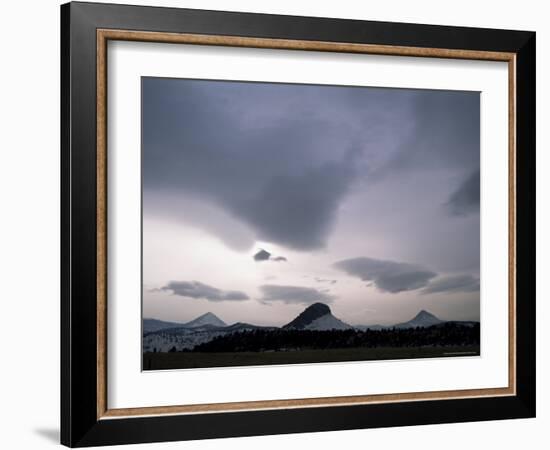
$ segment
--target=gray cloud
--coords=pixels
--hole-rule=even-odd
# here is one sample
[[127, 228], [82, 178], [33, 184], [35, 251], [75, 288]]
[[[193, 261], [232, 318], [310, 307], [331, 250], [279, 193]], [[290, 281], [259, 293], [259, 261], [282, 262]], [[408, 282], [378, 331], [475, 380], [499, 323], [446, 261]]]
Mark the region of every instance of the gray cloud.
[[379, 290], [394, 293], [419, 289], [427, 285], [430, 280], [438, 275], [437, 274], [419, 265], [406, 263], [383, 260], [365, 257], [359, 257], [340, 261], [335, 263], [334, 267], [345, 272], [349, 275], [357, 277], [365, 281], [372, 281]]
[[263, 285], [260, 286], [263, 296], [260, 300], [262, 302], [269, 302], [280, 301], [289, 304], [309, 304], [317, 302], [329, 303], [333, 301], [335, 297], [326, 293], [313, 288], [297, 286], [273, 285]]
[[253, 258], [254, 260], [259, 262], [261, 261], [265, 261], [270, 259], [271, 253], [265, 250], [261, 249], [253, 256]]
[[446, 205], [451, 214], [457, 216], [462, 216], [474, 213], [479, 213], [480, 203], [480, 171], [478, 168], [466, 178], [458, 188], [457, 190], [452, 193]]
[[430, 282], [428, 286], [420, 292], [425, 294], [442, 293], [467, 292], [479, 292], [480, 288], [480, 282], [479, 278], [471, 275], [449, 275], [440, 277]]
[[198, 299], [204, 299], [215, 302], [226, 301], [241, 301], [249, 299], [248, 295], [244, 292], [232, 290], [222, 290], [197, 281], [170, 281], [167, 285], [161, 288], [163, 291], [172, 291], [174, 295]]
[[[323, 248], [335, 222], [339, 205], [357, 179], [358, 168], [368, 163], [364, 156], [380, 146], [381, 122], [398, 121], [405, 101], [414, 94], [402, 90], [362, 89], [348, 87], [143, 78], [143, 183], [145, 200], [174, 193], [173, 198], [193, 198], [220, 208], [250, 228], [256, 240], [272, 242], [299, 250]], [[220, 227], [210, 225], [209, 230], [235, 246], [234, 239]], [[177, 201], [167, 207], [171, 212], [183, 208]]]
[[253, 255], [253, 259], [258, 262], [266, 261], [283, 262], [287, 262], [287, 258], [283, 256], [274, 256], [269, 252], [263, 249], [260, 249], [257, 253]]

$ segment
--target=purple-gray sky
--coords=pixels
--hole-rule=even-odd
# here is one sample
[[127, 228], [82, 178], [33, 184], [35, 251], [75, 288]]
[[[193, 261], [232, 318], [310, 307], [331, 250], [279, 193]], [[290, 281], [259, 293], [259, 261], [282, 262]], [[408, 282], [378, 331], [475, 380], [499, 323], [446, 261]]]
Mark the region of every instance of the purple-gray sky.
[[[142, 78], [142, 101], [144, 317], [184, 322], [210, 310], [228, 323], [237, 321], [281, 325], [289, 321], [306, 306], [316, 301], [328, 303], [336, 316], [352, 324], [397, 323], [408, 319], [424, 308], [445, 319], [479, 320], [479, 92], [417, 90], [151, 78]], [[263, 248], [269, 254], [253, 257]]]

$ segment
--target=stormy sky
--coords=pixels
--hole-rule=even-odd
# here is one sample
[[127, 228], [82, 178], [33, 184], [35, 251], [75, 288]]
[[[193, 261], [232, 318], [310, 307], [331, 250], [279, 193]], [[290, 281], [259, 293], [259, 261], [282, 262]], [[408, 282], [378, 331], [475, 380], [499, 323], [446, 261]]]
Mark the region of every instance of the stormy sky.
[[152, 78], [142, 78], [143, 281], [143, 316], [172, 321], [187, 321], [210, 310], [227, 323], [239, 321], [267, 325], [285, 325], [309, 304], [319, 301], [329, 304], [335, 316], [351, 324], [390, 324], [408, 320], [422, 308], [449, 320], [479, 320], [480, 169], [479, 140], [479, 92], [467, 92]]

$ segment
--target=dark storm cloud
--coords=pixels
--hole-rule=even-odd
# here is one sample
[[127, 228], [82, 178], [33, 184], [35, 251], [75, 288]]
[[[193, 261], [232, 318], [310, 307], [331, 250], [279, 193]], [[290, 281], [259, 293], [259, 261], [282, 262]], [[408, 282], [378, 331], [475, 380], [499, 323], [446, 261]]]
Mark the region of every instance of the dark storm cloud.
[[172, 291], [174, 295], [198, 299], [204, 299], [215, 302], [226, 301], [239, 301], [248, 300], [249, 298], [246, 293], [239, 291], [227, 290], [225, 291], [197, 281], [170, 281], [167, 285], [161, 288], [163, 291]]
[[277, 243], [301, 250], [308, 250], [323, 247], [331, 226], [334, 220], [338, 205], [348, 189], [352, 176], [352, 167], [343, 162], [324, 164], [317, 168], [307, 169], [296, 175], [287, 174], [283, 175], [275, 175], [271, 180], [266, 182], [263, 187], [255, 196], [237, 207], [236, 212], [255, 228], [260, 239]]
[[360, 278], [365, 281], [372, 281], [379, 290], [387, 292], [394, 293], [419, 289], [427, 285], [430, 280], [438, 275], [437, 274], [419, 265], [364, 257], [360, 257], [340, 261], [335, 263], [334, 267], [345, 272], [349, 275]]
[[326, 292], [322, 292], [313, 288], [297, 286], [273, 285], [263, 285], [259, 287], [263, 294], [263, 297], [259, 300], [262, 302], [271, 302], [278, 301], [290, 304], [309, 304], [317, 302], [329, 303], [332, 302], [335, 297]]
[[[395, 99], [404, 99], [413, 94], [388, 90], [372, 90], [341, 87], [228, 82], [143, 78], [143, 181], [145, 198], [155, 201], [149, 194], [156, 192], [161, 198], [168, 192], [209, 202], [226, 211], [250, 227], [256, 240], [272, 242], [299, 250], [310, 250], [324, 247], [336, 218], [339, 206], [356, 179], [365, 152], [383, 147], [382, 139], [366, 136], [380, 128], [380, 122], [389, 121], [387, 110], [401, 112]], [[215, 231], [225, 240], [224, 231], [216, 227]], [[176, 202], [170, 209], [177, 210], [182, 207]]]
[[480, 170], [477, 169], [466, 178], [456, 191], [453, 192], [446, 205], [451, 214], [457, 216], [464, 216], [470, 214], [479, 214], [480, 204]]
[[449, 275], [447, 276], [443, 276], [432, 281], [430, 283], [426, 288], [421, 291], [425, 294], [442, 293], [467, 292], [479, 292], [480, 288], [480, 282], [479, 278], [471, 275]]

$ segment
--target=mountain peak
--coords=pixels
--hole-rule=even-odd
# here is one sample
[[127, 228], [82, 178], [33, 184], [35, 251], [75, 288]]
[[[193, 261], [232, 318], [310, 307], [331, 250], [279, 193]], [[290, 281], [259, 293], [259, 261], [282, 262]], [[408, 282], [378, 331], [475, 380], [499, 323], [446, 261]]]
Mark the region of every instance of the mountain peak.
[[437, 319], [437, 317], [431, 313], [425, 310], [421, 310], [415, 317], [415, 319], [422, 318], [433, 318]]
[[444, 322], [436, 316], [425, 310], [421, 310], [415, 317], [407, 322], [401, 323], [394, 325], [395, 328], [405, 328], [426, 327], [438, 324]]
[[198, 317], [200, 318], [217, 318], [217, 316], [210, 312], [208, 312], [204, 314], [200, 316]]
[[331, 309], [330, 308], [327, 304], [319, 302], [312, 304], [306, 308], [303, 312], [304, 313], [308, 312], [314, 314], [318, 316], [320, 316], [331, 313]]
[[318, 302], [313, 304], [309, 306], [292, 321], [286, 325], [283, 326], [283, 328], [303, 328], [310, 323], [318, 318], [331, 313], [330, 308], [326, 304]]
[[323, 303], [315, 303], [309, 306], [292, 321], [282, 327], [284, 329], [341, 329], [352, 328], [333, 316], [329, 307], [329, 306]]
[[184, 324], [183, 326], [190, 328], [198, 327], [207, 325], [211, 325], [221, 327], [225, 327], [227, 324], [220, 319], [214, 314], [210, 312], [204, 314], [191, 321]]

